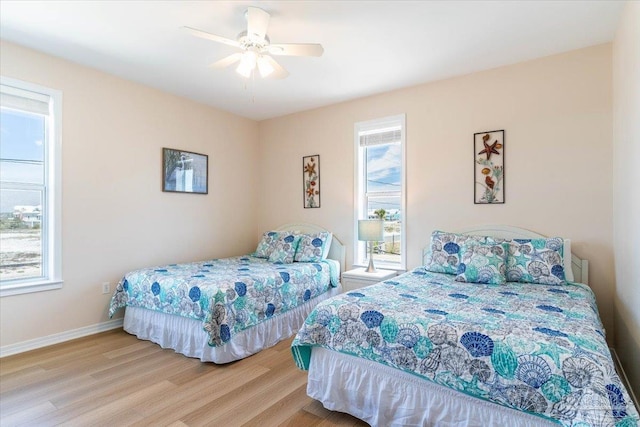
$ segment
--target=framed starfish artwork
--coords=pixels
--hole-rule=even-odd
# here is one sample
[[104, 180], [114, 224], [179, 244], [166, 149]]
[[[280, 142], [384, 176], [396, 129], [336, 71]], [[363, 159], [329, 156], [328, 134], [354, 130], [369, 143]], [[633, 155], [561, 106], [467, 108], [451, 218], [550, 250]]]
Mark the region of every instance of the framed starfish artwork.
[[319, 172], [320, 164], [319, 155], [303, 156], [303, 198], [304, 208], [320, 208], [320, 176]]
[[504, 157], [505, 143], [505, 130], [495, 130], [493, 131], [474, 133], [474, 204], [503, 204], [505, 201]]

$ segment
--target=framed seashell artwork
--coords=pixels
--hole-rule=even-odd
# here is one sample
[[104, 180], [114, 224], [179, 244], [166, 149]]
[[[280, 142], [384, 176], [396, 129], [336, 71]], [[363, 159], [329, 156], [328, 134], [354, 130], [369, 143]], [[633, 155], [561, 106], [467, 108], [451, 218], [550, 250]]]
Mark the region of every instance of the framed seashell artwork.
[[505, 143], [504, 130], [495, 130], [493, 131], [474, 133], [474, 204], [502, 204], [505, 202], [504, 183], [504, 155]]
[[320, 164], [319, 155], [303, 156], [303, 198], [304, 208], [320, 208], [320, 176], [319, 172]]

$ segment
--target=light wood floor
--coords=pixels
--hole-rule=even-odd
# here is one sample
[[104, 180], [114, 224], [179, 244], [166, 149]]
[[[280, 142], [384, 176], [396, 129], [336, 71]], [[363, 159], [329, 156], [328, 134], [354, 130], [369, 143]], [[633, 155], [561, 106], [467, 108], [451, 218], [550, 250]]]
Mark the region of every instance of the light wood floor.
[[246, 359], [226, 365], [203, 363], [141, 340], [120, 329], [0, 359], [0, 426], [26, 425], [40, 426], [55, 425], [96, 426], [150, 425], [195, 426], [274, 426], [278, 425], [301, 426], [363, 426], [367, 424], [348, 415], [327, 410], [306, 395], [307, 373], [297, 369], [290, 352], [291, 338]]

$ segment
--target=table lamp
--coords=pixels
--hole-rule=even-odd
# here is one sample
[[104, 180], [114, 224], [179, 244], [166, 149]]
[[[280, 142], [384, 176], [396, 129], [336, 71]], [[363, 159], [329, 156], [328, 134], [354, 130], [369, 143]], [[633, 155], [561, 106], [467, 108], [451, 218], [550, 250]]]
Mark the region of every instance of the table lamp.
[[378, 241], [382, 241], [384, 238], [383, 220], [358, 220], [358, 240], [363, 241], [367, 241], [370, 249], [369, 254], [369, 263], [368, 267], [365, 271], [368, 273], [376, 273], [377, 271], [374, 266], [373, 261], [373, 245], [369, 242]]

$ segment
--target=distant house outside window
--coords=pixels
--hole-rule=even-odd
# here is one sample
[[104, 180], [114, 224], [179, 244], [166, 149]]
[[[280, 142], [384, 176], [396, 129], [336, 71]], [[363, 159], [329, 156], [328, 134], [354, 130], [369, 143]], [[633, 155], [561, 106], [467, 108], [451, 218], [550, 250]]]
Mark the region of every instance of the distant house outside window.
[[373, 242], [373, 256], [376, 267], [391, 269], [406, 269], [405, 244], [405, 115], [403, 114], [355, 124], [356, 174], [356, 201], [354, 259], [355, 265], [366, 265], [368, 258], [367, 242], [358, 241], [357, 224], [358, 219], [372, 219], [381, 218], [384, 222], [384, 241]]
[[60, 135], [61, 113], [61, 92], [18, 80], [0, 77], [0, 296], [60, 288], [62, 284], [61, 267], [61, 141]]

